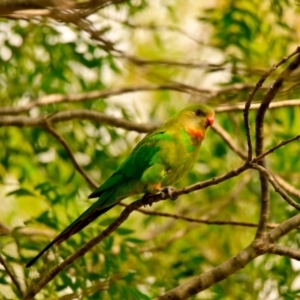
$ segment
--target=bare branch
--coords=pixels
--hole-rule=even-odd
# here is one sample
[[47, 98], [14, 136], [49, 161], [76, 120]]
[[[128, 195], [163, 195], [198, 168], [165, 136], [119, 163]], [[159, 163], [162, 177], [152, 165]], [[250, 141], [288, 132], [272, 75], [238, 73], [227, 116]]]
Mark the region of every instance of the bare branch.
[[269, 106], [269, 105], [283, 84], [283, 83], [300, 64], [300, 56], [299, 54], [300, 50], [299, 46], [293, 53], [286, 57], [281, 60], [278, 64], [274, 65], [273, 69], [270, 69], [270, 71], [277, 68], [280, 65], [285, 62], [294, 55], [298, 54], [297, 56], [288, 66], [278, 77], [273, 85], [269, 90], [265, 96], [258, 111], [256, 119], [256, 154], [259, 155], [263, 152], [263, 125], [264, 117], [265, 113]]
[[216, 267], [200, 275], [195, 277], [176, 287], [168, 291], [164, 294], [156, 298], [157, 300], [186, 299], [208, 288], [216, 283], [221, 281], [240, 270], [257, 257], [265, 253], [268, 253], [270, 246], [270, 242], [274, 243], [275, 241], [300, 225], [300, 214], [297, 215], [289, 219], [270, 231], [268, 234], [257, 239], [251, 244], [240, 252], [235, 256]]
[[[248, 227], [252, 227], [256, 228], [258, 224], [249, 222], [232, 221], [226, 220], [218, 220], [200, 219], [191, 217], [187, 217], [179, 214], [174, 214], [156, 211], [145, 209], [140, 208], [140, 209], [136, 210], [144, 214], [148, 215], [164, 217], [172, 218], [189, 222], [202, 224], [213, 225], [219, 225], [221, 226], [226, 225], [235, 226]], [[268, 223], [268, 228], [274, 228], [278, 226], [278, 224], [276, 224], [270, 223], [269, 225]]]
[[179, 27], [175, 26], [167, 25], [161, 26], [163, 25], [147, 24], [135, 24], [131, 22], [127, 19], [123, 20], [120, 20], [116, 18], [114, 18], [110, 15], [106, 14], [101, 16], [106, 20], [108, 19], [110, 20], [126, 26], [133, 29], [140, 29], [158, 31], [169, 31], [174, 32], [180, 34], [189, 39], [201, 45], [205, 45], [205, 44]]
[[294, 137], [287, 140], [282, 141], [282, 142], [275, 146], [271, 148], [265, 152], [254, 158], [251, 162], [257, 162], [262, 158], [266, 156], [271, 153], [272, 153], [279, 148], [300, 138], [300, 135], [298, 135]]
[[239, 148], [232, 138], [228, 133], [228, 132], [223, 129], [220, 125], [215, 122], [212, 127], [212, 128], [216, 133], [220, 135], [230, 148], [231, 149], [240, 157], [245, 160], [247, 157], [247, 153], [243, 150]]
[[268, 171], [267, 169], [260, 165], [256, 164], [252, 164], [252, 166], [253, 168], [258, 170], [261, 174], [263, 174], [265, 178], [269, 181], [274, 188], [274, 190], [282, 196], [282, 198], [292, 206], [298, 210], [300, 210], [300, 204], [299, 204], [296, 202], [282, 189], [280, 187], [276, 181], [273, 177]]
[[[162, 85], [151, 85], [137, 86], [117, 88], [109, 90], [99, 91], [92, 91], [83, 93], [79, 93], [71, 95], [55, 94], [44, 96], [36, 100], [32, 101], [25, 105], [18, 107], [0, 107], [0, 115], [15, 115], [26, 112], [35, 107], [45, 106], [51, 104], [74, 102], [88, 101], [101, 98], [106, 98], [114, 96], [128, 93], [132, 93], [146, 91], [173, 90], [183, 92], [187, 92], [192, 88], [186, 85], [174, 84], [166, 84]], [[204, 90], [203, 88], [202, 92], [209, 93], [209, 90]]]
[[284, 236], [290, 232], [292, 230], [296, 228], [300, 225], [300, 213], [299, 213], [285, 221], [275, 228], [271, 230], [268, 234], [268, 237], [271, 243], [273, 243], [277, 241], [280, 238]]
[[200, 275], [188, 280], [188, 281], [170, 290], [164, 294], [156, 298], [158, 300], [163, 300], [178, 299], [182, 300], [187, 299], [196, 294], [223, 280], [239, 270], [243, 268], [250, 262], [259, 256], [252, 245], [251, 245], [244, 249], [235, 256], [218, 266]]
[[[243, 111], [245, 106], [245, 103], [236, 103], [238, 104], [223, 105], [219, 106], [214, 109], [216, 113], [221, 113], [239, 111]], [[290, 100], [286, 100], [273, 102], [269, 105], [269, 109], [275, 109], [279, 108], [290, 107], [299, 106], [300, 104], [300, 99], [292, 99]], [[259, 108], [260, 104], [261, 103], [252, 103], [249, 109], [250, 110], [256, 110]]]
[[[119, 51], [120, 55], [115, 57], [121, 58], [125, 59], [134, 64], [138, 66], [145, 66], [149, 65], [152, 66], [157, 65], [164, 66], [185, 68], [192, 69], [206, 69], [214, 71], [231, 70], [232, 66], [225, 63], [216, 64], [208, 63], [201, 63], [190, 61], [191, 62], [173, 60], [163, 59], [150, 60], [142, 58], [127, 54], [123, 52]], [[236, 66], [235, 71], [243, 72], [248, 74], [251, 73], [255, 73], [260, 74], [265, 72], [265, 70], [257, 68], [255, 69], [251, 69], [249, 68]]]
[[[250, 87], [253, 85], [235, 85], [217, 90], [200, 89], [189, 85], [174, 82], [162, 85], [150, 85], [125, 87], [102, 91], [93, 91], [68, 95], [58, 94], [54, 94], [43, 96], [36, 100], [31, 101], [25, 105], [14, 107], [0, 107], [0, 116], [16, 115], [30, 111], [32, 108], [46, 106], [51, 104], [68, 103], [74, 103], [107, 98], [118, 95], [129, 93], [148, 91], [172, 90], [184, 93], [188, 93], [195, 92], [201, 94], [205, 94], [209, 95], [209, 98], [225, 93], [232, 90], [242, 90]], [[243, 103], [236, 103], [238, 104], [222, 105], [215, 108], [215, 113], [221, 113], [235, 111], [243, 111], [245, 104]], [[292, 99], [290, 100], [278, 101], [270, 105], [269, 109], [274, 109], [284, 107], [300, 106], [300, 99]], [[250, 106], [249, 110], [257, 110], [260, 104], [256, 103]]]
[[[201, 218], [197, 218], [189, 217], [185, 216], [183, 211], [179, 214], [174, 214], [156, 211], [141, 208], [136, 210], [146, 215], [159, 216], [170, 218], [177, 220], [183, 220], [188, 222], [213, 225], [227, 225], [238, 226], [253, 227], [257, 227], [257, 224], [253, 223], [246, 222], [224, 221], [214, 220], [210, 220], [212, 217], [217, 215], [219, 211], [224, 209], [224, 206], [227, 206], [240, 192], [249, 181], [252, 175], [248, 173], [234, 188], [231, 192], [226, 202], [214, 209], [210, 210], [210, 212]], [[269, 228], [274, 228], [279, 224], [269, 224]], [[128, 206], [124, 202], [119, 204], [123, 206]], [[152, 236], [149, 238], [151, 239], [154, 237]]]
[[[218, 97], [228, 93], [230, 94], [238, 92], [243, 91], [253, 90], [256, 86], [252, 84], [245, 84], [238, 83], [230, 85], [229, 85], [219, 89], [211, 92], [210, 98]], [[270, 88], [266, 86], [267, 87], [262, 87], [259, 89], [263, 90], [267, 90]], [[241, 110], [243, 110], [245, 105], [244, 105]]]
[[72, 0], [49, 0], [45, 1], [33, 0], [14, 0], [16, 1], [7, 0], [0, 4], [1, 10], [0, 15], [8, 18], [12, 17], [18, 19], [28, 19], [33, 17], [31, 16], [42, 17], [47, 15], [58, 21], [62, 19], [57, 14], [62, 15], [66, 14], [70, 15], [68, 19], [71, 19], [71, 17], [84, 18], [97, 11], [109, 5], [118, 4], [123, 2], [126, 0], [119, 0], [83, 1], [79, 3]]
[[290, 258], [293, 259], [300, 261], [300, 252], [298, 249], [294, 249], [284, 246], [277, 245], [273, 244], [268, 247], [268, 253], [276, 254], [281, 256], [285, 256]]
[[75, 168], [86, 180], [92, 187], [97, 188], [98, 186], [98, 184], [91, 178], [89, 176], [81, 166], [79, 165], [74, 156], [71, 149], [70, 148], [67, 143], [60, 134], [53, 129], [50, 125], [46, 125], [45, 127], [49, 133], [59, 141], [65, 149], [69, 156]]
[[15, 274], [13, 272], [8, 266], [0, 253], [0, 263], [4, 268], [6, 272], [11, 279], [13, 283], [16, 287], [17, 291], [18, 291], [20, 296], [23, 297], [24, 295], [24, 294], [22, 290], [21, 286], [17, 279]]
[[300, 191], [293, 186], [287, 182], [282, 178], [276, 174], [272, 173], [273, 172], [269, 171], [277, 182], [279, 186], [285, 190], [288, 193], [299, 199], [300, 199]]
[[[217, 124], [213, 124], [212, 128], [216, 133], [220, 135], [220, 136], [235, 153], [240, 157], [245, 160], [247, 158], [247, 154], [241, 149], [239, 147], [234, 141], [234, 140], [222, 127]], [[300, 191], [286, 181], [278, 175], [270, 171], [268, 171], [272, 174], [273, 178], [277, 181], [278, 185], [288, 193], [299, 199], [300, 199]], [[282, 142], [274, 147], [269, 149], [269, 150], [262, 154], [260, 155], [264, 156], [287, 144], [293, 141], [298, 139], [298, 136], [296, 136], [292, 138]], [[250, 162], [256, 162], [258, 158], [252, 158], [254, 159]]]
[[174, 193], [175, 197], [177, 195], [186, 194], [194, 191], [199, 190], [212, 185], [215, 185], [224, 181], [231, 178], [235, 177], [248, 169], [250, 167], [246, 164], [234, 169], [227, 173], [223, 175], [217, 176], [205, 181], [199, 182], [184, 188], [183, 189], [175, 190]]
[[191, 225], [187, 226], [183, 229], [177, 231], [171, 236], [166, 240], [162, 240], [164, 241], [160, 244], [152, 247], [146, 247], [138, 249], [139, 252], [141, 253], [158, 251], [165, 250], [167, 246], [172, 244], [172, 243], [186, 235], [189, 232], [196, 227], [196, 224], [189, 224]]
[[157, 126], [153, 124], [137, 124], [133, 122], [119, 118], [107, 115], [103, 113], [82, 109], [74, 110], [60, 111], [56, 113], [49, 115], [33, 118], [25, 116], [5, 116], [0, 118], [0, 126], [33, 127], [44, 127], [46, 123], [50, 124], [54, 124], [60, 122], [72, 120], [74, 119], [89, 120], [102, 123], [113, 126], [143, 133], [153, 131]]

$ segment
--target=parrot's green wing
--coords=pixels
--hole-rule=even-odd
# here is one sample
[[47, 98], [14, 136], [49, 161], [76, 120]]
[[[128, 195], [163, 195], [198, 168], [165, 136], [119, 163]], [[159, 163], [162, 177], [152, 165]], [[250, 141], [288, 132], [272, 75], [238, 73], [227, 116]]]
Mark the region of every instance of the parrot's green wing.
[[161, 131], [148, 134], [135, 148], [132, 152], [130, 156], [125, 160], [111, 177], [92, 193], [89, 198], [101, 197], [99, 198], [101, 199], [104, 192], [105, 191], [112, 188], [116, 188], [121, 185], [130, 181], [135, 180], [140, 180], [144, 172], [149, 168], [155, 163], [153, 160], [154, 156], [159, 150], [158, 141], [162, 140], [165, 132]]

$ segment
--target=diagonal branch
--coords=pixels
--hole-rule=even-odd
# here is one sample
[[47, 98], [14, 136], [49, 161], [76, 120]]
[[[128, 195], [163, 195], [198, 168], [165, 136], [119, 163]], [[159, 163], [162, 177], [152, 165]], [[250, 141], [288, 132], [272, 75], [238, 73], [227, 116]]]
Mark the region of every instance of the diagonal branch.
[[238, 145], [235, 143], [233, 139], [226, 130], [223, 129], [220, 125], [215, 122], [212, 127], [212, 128], [218, 135], [222, 137], [222, 139], [226, 142], [230, 149], [234, 151], [238, 156], [244, 160], [248, 159], [247, 158], [247, 154], [244, 150], [240, 149]]
[[278, 245], [272, 244], [274, 245], [270, 245], [267, 252], [270, 253], [282, 256], [288, 257], [292, 259], [294, 259], [300, 261], [300, 251], [297, 249], [290, 248], [285, 246]]
[[[215, 108], [215, 112], [218, 113], [222, 113], [238, 111], [243, 111], [245, 107], [245, 103], [236, 103], [231, 104], [221, 105]], [[300, 104], [300, 99], [288, 99], [290, 100], [285, 100], [273, 102], [269, 104], [269, 110], [272, 109], [282, 108], [286, 107], [290, 107], [299, 106]], [[260, 105], [260, 103], [252, 103], [250, 107], [249, 106], [249, 110], [258, 110]]]
[[46, 130], [55, 138], [60, 142], [65, 149], [69, 156], [75, 168], [86, 180], [92, 187], [97, 188], [98, 186], [98, 184], [91, 178], [89, 176], [81, 166], [79, 165], [74, 156], [71, 149], [70, 148], [67, 143], [59, 133], [53, 129], [50, 125], [46, 125]]
[[[221, 127], [217, 124], [213, 124], [212, 128], [216, 133], [220, 135], [230, 148], [232, 150], [240, 157], [245, 160], [246, 160], [247, 156], [247, 153], [245, 152], [235, 143], [233, 138]], [[286, 191], [288, 193], [299, 199], [300, 199], [300, 191], [290, 184], [278, 175], [270, 171], [269, 171], [272, 175], [280, 187]], [[276, 150], [281, 147], [293, 141], [298, 139], [298, 135], [294, 137], [289, 139], [281, 142], [281, 143], [261, 154], [261, 156], [265, 156]], [[257, 158], [253, 158], [252, 162], [257, 162]]]
[[241, 251], [236, 255], [218, 266], [200, 275], [195, 277], [176, 287], [168, 291], [164, 294], [156, 298], [156, 300], [162, 300], [179, 299], [184, 300], [210, 287], [216, 283], [222, 281], [243, 268], [257, 257], [265, 253], [268, 253], [270, 246], [270, 242], [274, 242], [281, 237], [300, 225], [300, 214], [297, 215], [287, 220], [269, 232], [268, 236], [264, 238], [260, 238]]
[[76, 110], [72, 110], [60, 111], [50, 115], [44, 115], [39, 117], [33, 118], [25, 116], [5, 116], [0, 118], [0, 126], [33, 127], [44, 127], [46, 122], [49, 124], [53, 124], [66, 121], [75, 120], [73, 119], [89, 120], [117, 127], [135, 131], [143, 133], [152, 131], [158, 127], [157, 125], [149, 123], [143, 124], [138, 124], [124, 119], [106, 115], [106, 114], [99, 112], [83, 109]]
[[[45, 106], [51, 104], [88, 101], [102, 98], [106, 98], [114, 96], [128, 93], [132, 93], [144, 91], [172, 90], [183, 92], [188, 92], [192, 88], [195, 90], [195, 88], [185, 85], [176, 84], [172, 83], [173, 84], [155, 85], [145, 85], [126, 87], [112, 89], [108, 90], [100, 91], [93, 91], [68, 95], [58, 94], [54, 94], [43, 96], [36, 100], [32, 101], [25, 105], [17, 107], [0, 107], [0, 115], [15, 115], [23, 113], [28, 111], [34, 107], [38, 107]], [[198, 90], [202, 92], [209, 93], [209, 90]]]
[[268, 234], [268, 237], [271, 243], [275, 243], [277, 240], [286, 235], [292, 230], [296, 228], [300, 225], [300, 213], [299, 213], [294, 216], [288, 219], [275, 228], [271, 230]]
[[[224, 225], [237, 226], [248, 227], [252, 227], [256, 228], [258, 224], [249, 222], [233, 221], [222, 220], [218, 220], [200, 219], [191, 217], [187, 217], [183, 215], [178, 214], [174, 214], [156, 211], [141, 208], [137, 210], [142, 213], [147, 215], [158, 216], [164, 217], [173, 218], [177, 220], [183, 220], [188, 222], [195, 223], [211, 225], [219, 225], [223, 226]], [[272, 229], [278, 226], [278, 224], [269, 223], [267, 226], [268, 228]]]
[[[149, 91], [170, 90], [186, 93], [196, 92], [200, 94], [207, 94], [211, 97], [214, 97], [220, 94], [223, 94], [229, 91], [249, 89], [253, 85], [237, 85], [237, 84], [216, 90], [201, 89], [188, 85], [175, 82], [159, 85], [144, 85], [125, 87], [110, 89], [111, 90], [92, 91], [81, 93], [67, 95], [61, 94], [52, 94], [43, 96], [24, 105], [13, 107], [0, 107], [0, 116], [11, 115], [16, 115], [29, 112], [32, 108], [46, 106], [51, 104], [68, 103], [74, 103], [107, 98], [114, 96], [130, 93]], [[215, 108], [215, 113], [220, 113], [234, 111], [240, 111], [244, 109], [245, 103], [236, 103], [238, 104], [222, 105]], [[300, 99], [293, 99], [291, 100], [287, 100], [275, 102], [270, 105], [271, 109], [283, 107], [298, 106], [300, 103]], [[251, 104], [250, 110], [254, 110], [259, 108], [259, 103]]]
[[163, 300], [178, 299], [182, 300], [187, 299], [200, 292], [225, 279], [236, 272], [243, 268], [250, 262], [259, 256], [252, 245], [251, 245], [244, 249], [235, 256], [216, 267], [200, 275], [188, 280], [188, 281], [168, 291], [164, 294], [156, 298], [156, 300]]
[[9, 277], [10, 277], [21, 297], [25, 296], [24, 295], [23, 291], [20, 284], [17, 279], [15, 274], [13, 272], [8, 266], [3, 258], [1, 254], [0, 255], [0, 263], [4, 268]]
[[262, 153], [253, 159], [252, 160], [251, 162], [257, 162], [262, 158], [263, 158], [269, 154], [274, 152], [276, 150], [283, 146], [287, 145], [287, 144], [292, 142], [300, 138], [300, 135], [298, 135], [296, 136], [291, 138], [283, 141], [277, 145], [271, 148], [263, 153]]
[[285, 190], [285, 191], [293, 196], [298, 198], [299, 200], [300, 198], [300, 190], [297, 189], [292, 185], [286, 181], [281, 177], [278, 175], [271, 172], [272, 175], [280, 187]]
[[267, 169], [260, 165], [253, 163], [255, 164], [251, 164], [253, 168], [259, 171], [271, 184], [274, 188], [275, 191], [280, 194], [283, 199], [292, 206], [298, 210], [300, 210], [300, 204], [296, 202], [282, 189], [280, 187], [276, 181], [273, 177], [268, 171]]

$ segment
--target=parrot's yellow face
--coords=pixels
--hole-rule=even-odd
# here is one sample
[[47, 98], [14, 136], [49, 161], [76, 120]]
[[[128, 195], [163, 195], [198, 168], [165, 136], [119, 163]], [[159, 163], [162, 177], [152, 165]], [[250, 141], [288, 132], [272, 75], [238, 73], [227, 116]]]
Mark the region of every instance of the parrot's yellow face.
[[205, 135], [205, 130], [214, 123], [215, 114], [213, 110], [205, 105], [196, 104], [190, 106], [184, 110], [183, 109], [181, 116], [178, 118], [182, 121], [187, 132], [192, 136], [203, 139]]

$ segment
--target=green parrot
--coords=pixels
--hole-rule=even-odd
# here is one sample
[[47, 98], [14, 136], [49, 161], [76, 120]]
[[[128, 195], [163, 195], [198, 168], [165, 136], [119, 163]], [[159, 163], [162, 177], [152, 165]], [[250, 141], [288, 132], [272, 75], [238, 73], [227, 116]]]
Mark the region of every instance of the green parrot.
[[183, 177], [193, 166], [196, 161], [200, 146], [205, 136], [206, 129], [214, 123], [214, 111], [207, 106], [200, 104], [192, 104], [187, 107], [175, 115], [159, 128], [145, 136], [137, 145], [129, 156], [111, 176], [98, 188], [88, 198], [99, 198], [94, 204], [84, 212], [52, 241], [35, 257], [31, 261], [27, 263], [26, 267], [32, 266], [42, 254], [55, 244], [59, 244], [81, 230], [98, 217], [113, 207], [123, 199], [133, 195], [144, 193], [146, 195], [153, 194], [160, 192], [174, 199], [173, 188], [168, 185], [173, 184]]

